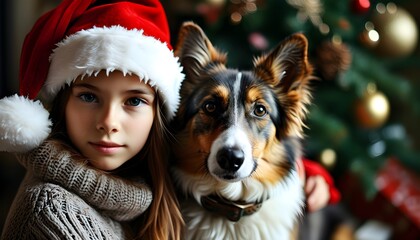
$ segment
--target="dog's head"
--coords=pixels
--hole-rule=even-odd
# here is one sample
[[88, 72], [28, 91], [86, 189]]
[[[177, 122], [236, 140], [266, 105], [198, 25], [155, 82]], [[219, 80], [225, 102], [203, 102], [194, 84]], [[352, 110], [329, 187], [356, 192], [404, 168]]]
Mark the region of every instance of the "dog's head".
[[218, 51], [212, 44], [200, 27], [188, 21], [181, 27], [175, 53], [180, 58], [186, 77], [181, 89], [181, 103], [173, 125], [177, 141], [173, 149], [177, 159], [175, 165], [187, 175], [213, 178], [217, 182], [235, 182], [250, 178], [265, 183], [276, 183], [287, 175], [299, 153], [298, 139], [302, 137], [304, 125], [303, 121], [307, 112], [306, 105], [310, 103], [309, 81], [311, 80], [312, 66], [308, 63], [307, 54], [308, 44], [306, 38], [301, 34], [292, 35], [283, 41], [269, 53], [254, 59], [253, 71], [237, 71], [226, 67], [227, 55]]

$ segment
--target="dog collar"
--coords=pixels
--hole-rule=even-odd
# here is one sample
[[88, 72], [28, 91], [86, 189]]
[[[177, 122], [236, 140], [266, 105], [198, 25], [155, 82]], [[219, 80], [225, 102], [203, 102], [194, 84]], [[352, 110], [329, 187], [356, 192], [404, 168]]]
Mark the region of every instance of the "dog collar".
[[259, 210], [262, 205], [262, 202], [248, 203], [241, 201], [231, 201], [221, 197], [214, 195], [205, 196], [201, 197], [201, 203], [204, 208], [212, 212], [214, 212], [225, 217], [231, 221], [236, 222], [240, 220], [242, 216], [246, 216], [251, 215]]

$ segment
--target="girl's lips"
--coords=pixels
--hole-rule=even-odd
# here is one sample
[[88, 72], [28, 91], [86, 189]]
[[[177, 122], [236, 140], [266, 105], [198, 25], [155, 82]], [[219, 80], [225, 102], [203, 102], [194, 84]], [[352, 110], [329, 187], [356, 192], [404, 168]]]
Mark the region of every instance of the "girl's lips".
[[93, 142], [88, 143], [95, 149], [100, 152], [104, 154], [112, 154], [116, 152], [124, 146], [122, 145], [110, 142], [97, 142], [95, 143]]

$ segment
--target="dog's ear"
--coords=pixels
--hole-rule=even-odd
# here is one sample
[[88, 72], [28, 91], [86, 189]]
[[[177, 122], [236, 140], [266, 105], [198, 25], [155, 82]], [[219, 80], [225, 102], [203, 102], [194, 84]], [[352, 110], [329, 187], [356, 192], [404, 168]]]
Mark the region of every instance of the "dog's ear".
[[277, 96], [284, 118], [278, 126], [284, 128], [286, 136], [292, 132], [296, 135], [301, 136], [304, 125], [302, 121], [305, 117], [307, 112], [306, 105], [310, 103], [311, 97], [309, 86], [310, 80], [314, 79], [312, 76], [312, 67], [308, 60], [307, 54], [308, 50], [308, 42], [306, 38], [303, 34], [298, 33], [288, 37], [284, 40], [268, 54], [256, 58], [254, 62], [254, 73], [260, 78], [270, 85]]
[[192, 22], [185, 22], [181, 27], [178, 34], [178, 40], [175, 49], [175, 54], [180, 60], [185, 72], [187, 80], [197, 79], [202, 73], [201, 71], [205, 68], [215, 66], [219, 66], [225, 67], [226, 61], [226, 54], [218, 51], [212, 44], [206, 35], [200, 27], [196, 24]]
[[298, 88], [307, 83], [308, 77], [312, 72], [312, 68], [308, 61], [307, 55], [308, 47], [308, 42], [306, 38], [303, 34], [298, 33], [288, 37], [284, 40], [268, 54], [256, 58], [254, 62], [254, 69], [256, 74], [269, 84], [285, 93], [292, 90], [298, 90]]

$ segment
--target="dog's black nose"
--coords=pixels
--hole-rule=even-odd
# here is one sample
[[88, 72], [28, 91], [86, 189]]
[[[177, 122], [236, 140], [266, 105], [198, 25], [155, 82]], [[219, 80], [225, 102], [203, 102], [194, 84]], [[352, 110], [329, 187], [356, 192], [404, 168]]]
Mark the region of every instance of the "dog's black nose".
[[244, 161], [244, 153], [241, 149], [235, 148], [222, 148], [217, 154], [217, 161], [220, 167], [226, 170], [231, 171], [236, 171], [240, 168]]

